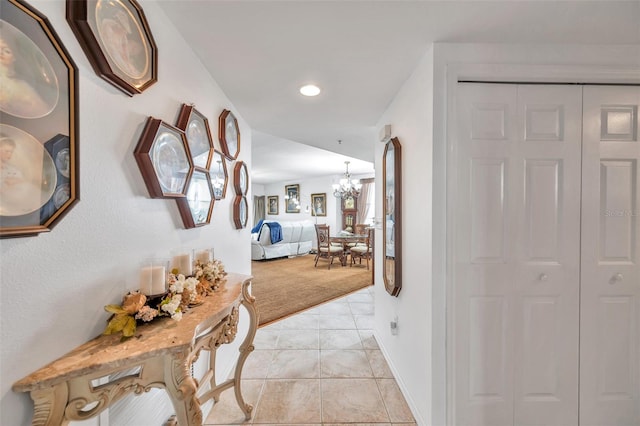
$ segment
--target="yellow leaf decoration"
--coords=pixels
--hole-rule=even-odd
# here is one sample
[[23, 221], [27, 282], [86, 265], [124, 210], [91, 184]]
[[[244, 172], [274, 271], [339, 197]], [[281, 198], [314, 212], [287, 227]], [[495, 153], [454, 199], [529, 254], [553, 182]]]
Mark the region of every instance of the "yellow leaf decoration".
[[128, 324], [130, 320], [134, 322], [134, 331], [135, 329], [135, 319], [131, 315], [125, 314], [116, 314], [108, 323], [103, 334], [108, 335], [117, 333], [124, 330], [124, 329]]
[[134, 335], [136, 330], [136, 322], [133, 316], [127, 316], [127, 321], [123, 328], [122, 332], [124, 337], [130, 337]]
[[116, 305], [110, 304], [111, 305], [107, 305], [104, 307], [105, 311], [115, 314], [125, 314], [126, 312], [120, 305]]

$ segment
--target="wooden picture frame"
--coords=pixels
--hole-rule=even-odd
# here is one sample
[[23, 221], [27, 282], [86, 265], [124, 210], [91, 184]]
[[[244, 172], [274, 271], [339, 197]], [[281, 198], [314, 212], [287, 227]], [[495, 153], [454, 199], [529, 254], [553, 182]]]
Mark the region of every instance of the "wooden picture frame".
[[300, 188], [299, 184], [294, 184], [290, 185], [285, 185], [285, 213], [300, 213], [300, 202], [299, 198]]
[[79, 42], [94, 70], [98, 75], [124, 93], [130, 96], [141, 93], [157, 81], [158, 51], [143, 10], [136, 0], [66, 0], [66, 19]]
[[138, 143], [134, 151], [134, 155], [141, 172], [151, 198], [182, 198], [186, 196], [189, 182], [194, 169], [185, 133], [181, 130], [159, 119], [149, 117]]
[[190, 177], [187, 192], [185, 197], [176, 199], [179, 211], [184, 224], [185, 228], [189, 229], [206, 225], [210, 223], [215, 201], [211, 179], [207, 170], [202, 168], [196, 167]]
[[237, 161], [234, 167], [234, 188], [237, 195], [241, 195], [246, 196], [248, 191], [249, 181], [248, 169], [245, 162], [241, 161]]
[[241, 229], [245, 228], [248, 221], [248, 203], [246, 197], [242, 195], [237, 195], [234, 200], [233, 207], [233, 218], [236, 229]]
[[176, 123], [176, 127], [184, 131], [186, 136], [194, 166], [209, 169], [213, 157], [214, 145], [210, 130], [208, 119], [202, 114], [192, 105], [183, 104]]
[[225, 109], [219, 117], [218, 130], [218, 136], [222, 151], [225, 156], [231, 160], [236, 160], [240, 151], [240, 132], [236, 117], [234, 115], [231, 111]]
[[327, 208], [326, 204], [327, 198], [327, 193], [316, 193], [311, 195], [311, 210], [312, 216], [327, 216]]
[[0, 26], [3, 41], [2, 80], [0, 84], [3, 93], [0, 97], [0, 147], [2, 166], [2, 175], [0, 179], [0, 238], [31, 236], [50, 231], [79, 200], [78, 109], [78, 70], [62, 42], [46, 17], [21, 0], [0, 0], [2, 15]]
[[214, 199], [219, 200], [225, 198], [229, 179], [227, 166], [225, 157], [221, 152], [214, 150], [209, 172], [214, 193]]
[[279, 197], [276, 195], [272, 196], [268, 196], [267, 199], [267, 214], [270, 215], [278, 215], [279, 213]]

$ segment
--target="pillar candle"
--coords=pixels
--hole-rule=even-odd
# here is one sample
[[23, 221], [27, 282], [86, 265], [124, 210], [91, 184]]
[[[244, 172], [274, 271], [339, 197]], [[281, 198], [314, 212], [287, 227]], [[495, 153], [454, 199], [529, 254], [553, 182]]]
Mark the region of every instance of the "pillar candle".
[[208, 263], [211, 259], [210, 258], [210, 252], [207, 248], [207, 250], [203, 250], [196, 253], [195, 256], [195, 261], [199, 261], [203, 264], [204, 264]]
[[180, 254], [173, 257], [172, 265], [172, 269], [178, 269], [178, 273], [183, 275], [188, 276], [192, 274], [192, 263], [191, 256], [188, 252], [187, 254]]
[[152, 266], [151, 269], [151, 293], [149, 294], [156, 295], [165, 293], [166, 289], [166, 268], [163, 266]]
[[150, 295], [152, 291], [152, 267], [150, 266], [141, 268], [140, 274], [139, 291], [146, 295]]

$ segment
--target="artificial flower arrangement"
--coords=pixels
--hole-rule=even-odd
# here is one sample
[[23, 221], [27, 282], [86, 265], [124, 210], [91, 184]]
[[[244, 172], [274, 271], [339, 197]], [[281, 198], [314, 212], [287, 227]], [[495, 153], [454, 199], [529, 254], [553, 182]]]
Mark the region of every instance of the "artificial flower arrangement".
[[217, 290], [227, 274], [221, 261], [215, 260], [204, 263], [198, 260], [194, 264], [192, 277], [181, 274], [174, 268], [168, 276], [168, 291], [159, 298], [151, 298], [138, 291], [131, 292], [125, 295], [121, 305], [106, 305], [105, 310], [112, 314], [105, 329], [103, 334], [108, 335], [122, 332], [122, 338], [126, 339], [134, 335], [137, 327], [137, 321], [150, 322], [159, 317], [170, 316], [174, 321], [179, 321], [190, 306], [194, 306], [204, 302], [204, 298]]

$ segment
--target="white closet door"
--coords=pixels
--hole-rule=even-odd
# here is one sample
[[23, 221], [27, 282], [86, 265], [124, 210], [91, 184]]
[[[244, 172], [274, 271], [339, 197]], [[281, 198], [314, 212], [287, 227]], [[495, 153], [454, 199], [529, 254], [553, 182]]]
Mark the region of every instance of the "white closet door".
[[520, 224], [514, 237], [517, 241], [516, 255], [517, 271], [512, 283], [516, 294], [514, 323], [515, 333], [515, 404], [514, 425], [576, 425], [578, 421], [578, 384], [579, 314], [580, 222], [582, 107], [582, 89], [576, 86], [518, 86], [519, 160], [522, 164], [522, 171], [516, 183], [519, 210], [513, 210]]
[[583, 185], [582, 222], [581, 342], [580, 347], [580, 425], [621, 426], [640, 425], [640, 179], [638, 167], [640, 160], [640, 143], [638, 139], [638, 108], [640, 104], [640, 87], [604, 87], [592, 86], [584, 89]]
[[480, 425], [577, 424], [577, 380], [579, 257], [580, 158], [580, 88], [573, 86], [528, 86], [481, 84], [460, 84], [458, 90], [458, 135], [454, 296], [454, 363], [455, 425]]

